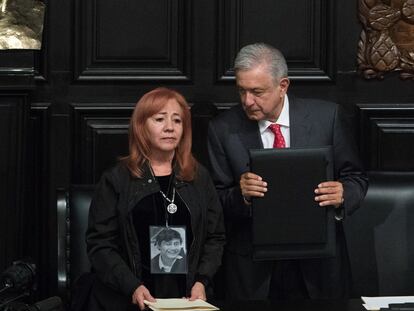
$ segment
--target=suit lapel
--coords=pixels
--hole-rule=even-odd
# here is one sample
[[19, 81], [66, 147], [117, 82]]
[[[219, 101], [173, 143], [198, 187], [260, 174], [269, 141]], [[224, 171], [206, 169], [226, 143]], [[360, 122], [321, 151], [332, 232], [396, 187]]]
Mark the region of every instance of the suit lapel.
[[[303, 100], [292, 97], [289, 97], [289, 108], [290, 130], [290, 141], [291, 147], [303, 147], [308, 146], [312, 127], [311, 122], [309, 122], [309, 107]], [[261, 138], [257, 122], [248, 119], [245, 114], [242, 108], [238, 111], [245, 120], [243, 123], [243, 127], [239, 129], [238, 133], [239, 137], [246, 149], [259, 149], [263, 148], [263, 144]]]
[[253, 121], [247, 118], [244, 112], [245, 111], [242, 111], [245, 122], [243, 122], [243, 127], [239, 129], [238, 134], [240, 139], [247, 150], [250, 149], [261, 149], [263, 148], [263, 144], [261, 138], [257, 121]]
[[310, 137], [311, 130], [312, 124], [308, 121], [309, 115], [309, 108], [304, 101], [295, 99], [294, 97], [289, 97], [289, 108], [290, 130], [290, 143], [291, 147], [304, 147], [308, 145]]

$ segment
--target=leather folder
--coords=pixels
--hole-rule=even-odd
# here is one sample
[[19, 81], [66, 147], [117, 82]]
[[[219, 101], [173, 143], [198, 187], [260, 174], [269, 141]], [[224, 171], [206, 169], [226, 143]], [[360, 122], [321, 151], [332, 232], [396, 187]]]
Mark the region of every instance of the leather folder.
[[333, 179], [332, 151], [330, 146], [313, 148], [255, 149], [249, 150], [250, 162], [250, 171], [259, 175], [266, 181], [268, 190], [263, 198], [252, 198], [252, 229], [253, 259], [258, 261], [264, 260], [313, 258], [332, 257], [335, 253], [335, 216], [334, 207], [320, 207], [314, 199], [315, 195], [314, 191], [319, 183]]

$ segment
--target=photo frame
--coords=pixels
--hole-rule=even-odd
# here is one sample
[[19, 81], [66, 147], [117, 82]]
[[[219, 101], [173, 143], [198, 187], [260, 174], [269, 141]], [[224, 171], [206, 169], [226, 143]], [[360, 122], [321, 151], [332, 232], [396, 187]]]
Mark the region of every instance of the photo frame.
[[186, 244], [187, 246], [186, 227], [184, 226], [149, 226], [151, 266], [150, 270], [152, 274], [186, 274], [188, 270], [187, 263], [187, 251]]

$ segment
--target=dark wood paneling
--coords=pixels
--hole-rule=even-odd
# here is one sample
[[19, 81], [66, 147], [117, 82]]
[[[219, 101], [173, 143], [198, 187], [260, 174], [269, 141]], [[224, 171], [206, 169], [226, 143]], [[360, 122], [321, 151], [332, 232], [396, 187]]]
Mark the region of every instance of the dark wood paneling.
[[44, 17], [44, 21], [42, 39], [42, 46], [41, 50], [37, 51], [33, 51], [34, 71], [34, 75], [36, 80], [40, 82], [46, 82], [48, 79], [48, 64], [49, 64], [48, 60], [50, 47], [49, 40], [49, 31], [51, 31], [49, 18], [50, 16], [48, 8], [49, 2], [48, 0], [44, 0], [45, 4], [46, 4]]
[[192, 119], [192, 131], [193, 129], [192, 150], [194, 155], [199, 162], [206, 166], [209, 166], [208, 157], [207, 141], [208, 127], [209, 122], [214, 116], [218, 114], [218, 110], [216, 106], [210, 103], [199, 103], [192, 105], [191, 111]]
[[357, 104], [359, 110], [360, 118], [360, 138], [362, 155], [366, 168], [370, 170], [385, 170], [408, 171], [414, 170], [414, 108], [414, 104]]
[[144, 0], [140, 1], [120, 0], [101, 1], [97, 0], [76, 0], [75, 13], [75, 44], [76, 49], [74, 53], [76, 66], [75, 79], [83, 80], [162, 80], [185, 81], [191, 79], [191, 67], [192, 63], [191, 46], [191, 1], [177, 0], [168, 0], [162, 1]]
[[103, 171], [116, 163], [118, 157], [127, 155], [128, 151], [128, 130], [129, 120], [135, 104], [96, 104], [92, 105], [78, 104], [72, 104], [73, 135], [72, 140], [73, 152], [72, 179], [73, 183], [81, 184], [86, 183], [94, 183], [98, 181]]
[[25, 50], [0, 50], [0, 75], [32, 75], [34, 72], [34, 56], [36, 53], [35, 51]]
[[315, 0], [303, 1], [299, 0], [287, 1], [261, 0], [252, 1], [246, 0], [217, 0], [218, 32], [218, 60], [217, 64], [219, 81], [234, 79], [233, 62], [238, 50], [245, 45], [256, 42], [266, 42], [279, 48], [285, 56], [288, 63], [290, 78], [294, 80], [333, 80], [335, 61], [333, 57], [334, 47], [333, 33], [334, 9], [333, 1], [323, 0]]
[[[28, 136], [26, 170], [27, 181], [26, 186], [25, 224], [22, 229], [22, 235], [26, 237], [24, 241], [23, 256], [27, 258], [31, 258], [36, 265], [39, 272], [46, 271], [50, 268], [48, 260], [48, 254], [50, 250], [49, 240], [44, 238], [49, 236], [49, 227], [50, 227], [48, 206], [49, 202], [50, 171], [49, 166], [50, 161], [49, 154], [50, 104], [40, 103], [36, 103], [31, 106], [29, 123], [28, 128]], [[37, 278], [39, 292], [46, 293], [50, 284], [46, 273], [39, 273]]]
[[16, 92], [10, 93], [2, 92], [0, 98], [0, 189], [0, 271], [22, 256], [24, 242], [27, 237], [21, 234], [25, 223], [24, 189], [25, 179], [24, 165], [25, 161], [26, 141], [26, 132], [28, 113], [28, 98], [26, 92]]
[[[45, 48], [41, 50], [6, 50], [0, 52], [0, 76], [10, 75], [8, 77], [12, 81], [14, 77], [12, 76], [17, 76], [19, 79], [27, 77], [31, 80], [33, 75], [35, 75], [35, 79], [39, 81], [45, 81], [47, 78], [47, 52], [47, 45], [45, 45]], [[44, 41], [48, 40], [45, 37]]]

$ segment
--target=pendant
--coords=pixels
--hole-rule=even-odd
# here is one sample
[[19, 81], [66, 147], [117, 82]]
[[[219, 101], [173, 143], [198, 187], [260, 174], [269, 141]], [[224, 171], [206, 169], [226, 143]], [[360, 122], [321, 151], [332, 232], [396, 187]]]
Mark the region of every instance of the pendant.
[[173, 214], [177, 212], [177, 205], [173, 203], [170, 203], [167, 207], [167, 211], [171, 214]]

